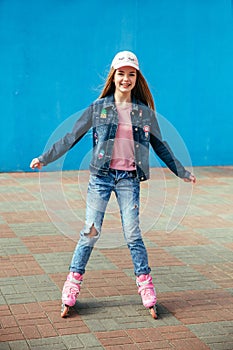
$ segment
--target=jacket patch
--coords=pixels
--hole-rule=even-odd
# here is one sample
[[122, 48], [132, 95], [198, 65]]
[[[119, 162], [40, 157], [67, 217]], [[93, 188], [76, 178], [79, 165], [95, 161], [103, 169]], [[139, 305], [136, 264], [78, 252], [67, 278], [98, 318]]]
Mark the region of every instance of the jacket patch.
[[143, 128], [144, 134], [145, 132], [145, 137], [148, 137], [150, 130], [150, 126], [149, 125], [145, 125]]
[[104, 153], [104, 149], [103, 151], [102, 149], [98, 155], [98, 159], [102, 159], [104, 155], [105, 151]]
[[103, 108], [100, 115], [100, 118], [105, 119], [106, 119], [107, 115], [107, 110], [104, 108]]
[[95, 143], [97, 146], [98, 140], [98, 135], [95, 131], [94, 136]]

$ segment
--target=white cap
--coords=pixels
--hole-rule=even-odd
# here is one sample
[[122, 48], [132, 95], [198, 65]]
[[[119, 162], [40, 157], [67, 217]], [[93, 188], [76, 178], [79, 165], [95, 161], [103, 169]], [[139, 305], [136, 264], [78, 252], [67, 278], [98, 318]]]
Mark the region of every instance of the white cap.
[[112, 68], [117, 69], [124, 66], [129, 66], [133, 67], [138, 70], [139, 70], [139, 65], [138, 60], [135, 54], [129, 51], [124, 51], [117, 53], [112, 62], [111, 67], [114, 67]]

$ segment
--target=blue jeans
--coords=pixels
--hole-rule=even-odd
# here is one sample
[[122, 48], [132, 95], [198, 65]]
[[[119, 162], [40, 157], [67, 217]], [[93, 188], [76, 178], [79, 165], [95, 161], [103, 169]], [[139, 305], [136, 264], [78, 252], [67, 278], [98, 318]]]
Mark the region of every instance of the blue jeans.
[[[112, 191], [115, 193], [120, 210], [122, 226], [125, 240], [130, 251], [134, 267], [134, 272], [136, 276], [143, 274], [148, 274], [151, 270], [148, 265], [148, 258], [146, 249], [142, 239], [141, 232], [139, 226], [139, 205], [140, 183], [134, 172], [129, 171], [115, 170], [111, 169], [108, 176], [90, 175], [90, 179], [88, 187], [87, 198], [86, 219], [84, 228], [80, 233], [80, 238], [74, 252], [70, 267], [70, 271], [77, 272], [84, 275], [86, 265], [89, 259], [94, 246], [99, 238], [106, 208], [111, 195]], [[96, 231], [96, 236], [90, 235], [91, 229], [94, 227]]]

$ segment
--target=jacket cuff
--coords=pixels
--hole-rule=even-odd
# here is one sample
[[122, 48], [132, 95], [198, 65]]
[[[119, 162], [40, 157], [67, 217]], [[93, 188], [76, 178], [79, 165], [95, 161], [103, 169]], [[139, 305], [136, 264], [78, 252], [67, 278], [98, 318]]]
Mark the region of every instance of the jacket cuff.
[[180, 178], [188, 178], [189, 180], [191, 173], [190, 171], [189, 173], [189, 171], [185, 169], [185, 171], [182, 177]]
[[44, 160], [42, 155], [38, 157], [38, 159], [40, 162], [41, 163], [42, 163], [45, 167], [46, 163]]

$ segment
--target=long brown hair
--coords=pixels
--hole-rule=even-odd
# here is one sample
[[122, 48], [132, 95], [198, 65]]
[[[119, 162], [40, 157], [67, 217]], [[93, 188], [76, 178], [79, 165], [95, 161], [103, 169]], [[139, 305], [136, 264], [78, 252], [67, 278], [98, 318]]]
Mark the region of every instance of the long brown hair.
[[[132, 93], [135, 97], [135, 98], [139, 100], [145, 104], [150, 108], [155, 111], [154, 101], [148, 85], [145, 78], [144, 77], [140, 71], [137, 71], [137, 77], [135, 86], [132, 91]], [[106, 79], [106, 80], [105, 84], [99, 98], [102, 98], [114, 93], [115, 91], [115, 85], [113, 81], [116, 69], [112, 68], [111, 69]]]

